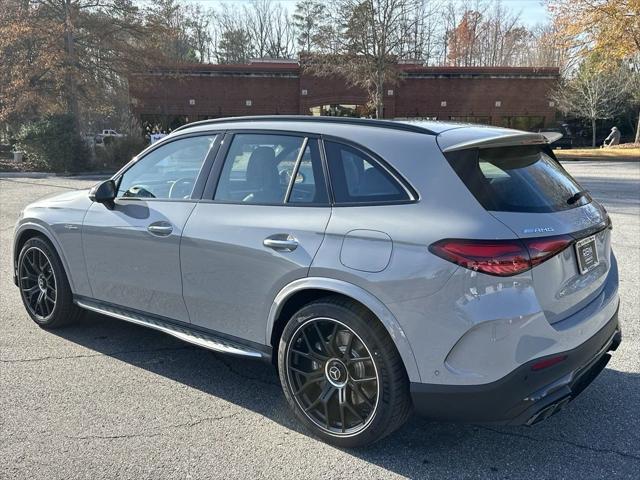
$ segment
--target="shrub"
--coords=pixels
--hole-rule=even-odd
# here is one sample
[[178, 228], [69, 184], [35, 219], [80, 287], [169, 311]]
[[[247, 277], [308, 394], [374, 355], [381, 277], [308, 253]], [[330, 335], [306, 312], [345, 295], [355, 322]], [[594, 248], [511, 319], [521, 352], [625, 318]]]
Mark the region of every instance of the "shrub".
[[126, 137], [106, 137], [103, 147], [96, 146], [96, 160], [99, 167], [113, 169], [118, 169], [132, 159], [132, 158], [143, 150], [146, 144], [144, 139], [133, 136]]
[[60, 172], [72, 172], [86, 169], [91, 158], [90, 149], [75, 130], [73, 116], [64, 114], [62, 115], [52, 115], [40, 120], [23, 125], [16, 137], [16, 150], [23, 151], [27, 160], [36, 165], [38, 169]]

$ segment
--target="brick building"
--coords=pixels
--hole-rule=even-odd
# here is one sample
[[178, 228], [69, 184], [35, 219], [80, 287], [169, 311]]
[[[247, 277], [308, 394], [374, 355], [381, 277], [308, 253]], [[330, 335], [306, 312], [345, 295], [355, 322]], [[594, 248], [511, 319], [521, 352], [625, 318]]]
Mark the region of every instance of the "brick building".
[[[360, 89], [347, 87], [342, 79], [313, 76], [302, 71], [297, 62], [254, 61], [248, 64], [236, 65], [191, 65], [174, 68], [160, 68], [130, 77], [130, 93], [132, 109], [144, 125], [160, 125], [167, 130], [187, 122], [210, 118], [247, 115], [280, 114], [369, 116], [366, 93]], [[402, 81], [384, 92], [384, 118], [422, 118], [476, 122], [532, 130], [555, 123], [556, 111], [547, 96], [559, 78], [558, 68], [472, 67], [426, 67], [417, 65], [401, 64]]]

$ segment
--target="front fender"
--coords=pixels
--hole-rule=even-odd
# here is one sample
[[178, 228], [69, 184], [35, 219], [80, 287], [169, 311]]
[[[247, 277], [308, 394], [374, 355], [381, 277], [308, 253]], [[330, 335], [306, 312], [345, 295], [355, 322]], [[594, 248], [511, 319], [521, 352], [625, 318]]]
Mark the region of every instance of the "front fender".
[[30, 219], [20, 223], [16, 227], [14, 232], [13, 247], [12, 251], [14, 283], [17, 285], [17, 262], [19, 254], [18, 246], [23, 235], [31, 231], [37, 232], [48, 239], [55, 249], [59, 256], [72, 291], [75, 291], [72, 275], [69, 274], [70, 270], [68, 262], [61, 244], [56, 236], [44, 223], [40, 223], [37, 219]]
[[291, 282], [280, 291], [275, 298], [270, 309], [267, 325], [266, 338], [271, 338], [274, 324], [287, 300], [295, 293], [303, 290], [316, 289], [337, 293], [347, 296], [361, 303], [372, 311], [382, 323], [391, 337], [402, 359], [410, 381], [415, 382], [421, 382], [414, 354], [410, 344], [403, 330], [393, 315], [381, 301], [369, 292], [356, 285], [340, 280], [318, 277], [308, 277]]

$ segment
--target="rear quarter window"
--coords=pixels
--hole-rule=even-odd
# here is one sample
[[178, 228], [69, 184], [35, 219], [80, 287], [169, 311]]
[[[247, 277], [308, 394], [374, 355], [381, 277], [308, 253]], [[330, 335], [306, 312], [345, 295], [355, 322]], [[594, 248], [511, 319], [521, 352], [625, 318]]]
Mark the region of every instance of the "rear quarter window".
[[350, 146], [330, 141], [325, 141], [326, 154], [333, 192], [336, 204], [372, 204], [411, 201], [407, 192], [391, 174], [377, 162], [363, 152]]
[[572, 203], [567, 201], [582, 189], [558, 162], [545, 153], [540, 146], [515, 146], [496, 148], [463, 150], [446, 154], [447, 160], [463, 182], [483, 207], [491, 211], [546, 213], [575, 208], [590, 202], [589, 196], [585, 196]]

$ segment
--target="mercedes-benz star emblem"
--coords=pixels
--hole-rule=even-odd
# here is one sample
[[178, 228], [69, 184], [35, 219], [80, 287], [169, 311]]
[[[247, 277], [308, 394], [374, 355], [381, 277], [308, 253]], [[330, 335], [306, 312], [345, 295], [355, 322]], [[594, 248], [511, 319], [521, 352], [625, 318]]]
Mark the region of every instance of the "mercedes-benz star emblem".
[[340, 369], [336, 366], [332, 366], [329, 370], [329, 374], [332, 380], [337, 381], [340, 379], [341, 374]]

